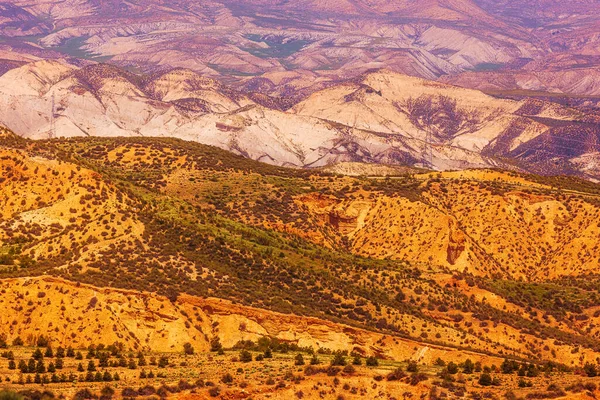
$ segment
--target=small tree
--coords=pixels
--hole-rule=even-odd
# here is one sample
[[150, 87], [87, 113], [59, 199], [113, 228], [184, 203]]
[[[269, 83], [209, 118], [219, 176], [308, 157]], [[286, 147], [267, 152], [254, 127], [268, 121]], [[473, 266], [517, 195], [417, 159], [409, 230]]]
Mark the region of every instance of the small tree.
[[598, 371], [596, 365], [588, 362], [584, 366], [584, 371], [588, 377], [595, 377], [598, 375]]
[[407, 368], [407, 372], [415, 373], [418, 372], [418, 366], [417, 362], [413, 361], [409, 361]]
[[389, 381], [397, 381], [406, 377], [406, 375], [404, 371], [399, 367], [398, 368], [388, 374], [386, 378]]
[[159, 359], [158, 363], [158, 367], [161, 368], [166, 368], [169, 364], [169, 358], [165, 356], [161, 356]]
[[346, 364], [346, 360], [342, 353], [340, 352], [336, 352], [333, 359], [331, 361], [331, 365], [334, 366], [345, 366]]
[[115, 391], [112, 387], [108, 386], [106, 386], [102, 389], [101, 394], [101, 396], [106, 399], [111, 399], [115, 395]]
[[24, 374], [29, 373], [29, 369], [27, 364], [24, 360], [20, 360], [18, 364], [18, 368], [20, 371], [20, 372]]
[[234, 380], [233, 376], [229, 373], [225, 373], [221, 378], [221, 382], [225, 384], [229, 384], [233, 382]]
[[90, 346], [86, 355], [87, 360], [88, 359], [91, 359], [95, 357], [96, 355], [95, 347], [91, 346]]
[[305, 363], [304, 358], [302, 354], [298, 353], [295, 358], [295, 365], [301, 366], [306, 364]]
[[43, 359], [38, 360], [38, 361], [35, 369], [38, 374], [44, 374], [46, 371], [46, 369]]
[[242, 362], [248, 362], [252, 361], [252, 356], [250, 352], [246, 350], [243, 350], [240, 352], [239, 359]]
[[43, 359], [43, 355], [40, 349], [38, 348], [33, 352], [32, 357], [33, 359], [38, 360]]
[[434, 365], [444, 367], [446, 365], [445, 361], [444, 361], [440, 358], [439, 357], [434, 361]]
[[492, 384], [492, 379], [489, 373], [482, 373], [478, 381], [479, 384], [483, 386], [491, 386]]
[[137, 364], [140, 366], [146, 366], [147, 364], [147, 363], [143, 354], [140, 352], [138, 355], [138, 360]]
[[458, 366], [453, 362], [449, 362], [446, 367], [448, 373], [453, 375], [457, 373], [458, 371]]
[[46, 347], [49, 345], [49, 341], [45, 336], [41, 335], [38, 339], [36, 345], [37, 343], [37, 347], [42, 347], [40, 348]]
[[375, 357], [373, 356], [369, 356], [366, 361], [366, 365], [370, 367], [375, 367], [379, 365], [378, 359]]
[[468, 374], [472, 374], [475, 368], [475, 364], [469, 359], [468, 359], [463, 363], [462, 367], [463, 369], [463, 373]]
[[222, 350], [223, 348], [222, 344], [220, 343], [220, 339], [216, 336], [212, 338], [210, 342], [210, 351], [213, 352], [218, 352]]
[[399, 288], [398, 291], [395, 297], [396, 302], [400, 303], [406, 300], [406, 296]]
[[510, 374], [519, 369], [519, 365], [516, 361], [506, 358], [503, 362], [500, 367], [502, 373], [506, 374]]

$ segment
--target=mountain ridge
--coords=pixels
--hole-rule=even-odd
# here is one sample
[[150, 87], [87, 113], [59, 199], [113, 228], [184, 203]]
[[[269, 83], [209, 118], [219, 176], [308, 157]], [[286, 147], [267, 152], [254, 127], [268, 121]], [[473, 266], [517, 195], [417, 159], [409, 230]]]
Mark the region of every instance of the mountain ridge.
[[[181, 296], [218, 297], [245, 306], [318, 319], [417, 342], [501, 357], [552, 359], [575, 367], [581, 358], [594, 361], [600, 346], [595, 313], [596, 291], [588, 287], [599, 279], [594, 274], [600, 250], [593, 243], [598, 234], [598, 186], [575, 178], [523, 176], [513, 172], [473, 171], [402, 175], [386, 178], [353, 178], [312, 170], [287, 169], [260, 163], [211, 147], [169, 138], [79, 138], [32, 141], [8, 133], [1, 139], [4, 179], [0, 183], [0, 205], [6, 214], [0, 228], [0, 279], [48, 276], [110, 288], [155, 292], [173, 301]], [[524, 294], [539, 289], [561, 291], [565, 303], [560, 308]], [[532, 233], [529, 241], [512, 241], [508, 233], [517, 229]], [[468, 328], [492, 319], [485, 331]], [[507, 212], [506, 225], [498, 226], [496, 216]], [[538, 266], [540, 260], [554, 268], [555, 275]], [[564, 263], [576, 257], [587, 261], [577, 266]], [[38, 193], [22, 202], [15, 193]], [[548, 317], [539, 320], [527, 306]], [[462, 207], [470, 198], [478, 207]], [[51, 180], [54, 190], [40, 191]], [[578, 325], [568, 323], [575, 317]]]
[[[287, 109], [278, 100], [255, 92], [244, 92], [189, 70], [177, 69], [153, 75], [138, 75], [107, 65], [74, 66], [65, 62], [41, 61], [9, 71], [0, 78], [0, 122], [24, 136], [34, 138], [86, 136], [170, 136], [217, 146], [253, 159], [278, 165], [301, 167], [323, 167], [341, 162], [361, 162], [403, 165], [441, 170], [490, 167], [513, 168], [524, 171], [549, 174], [568, 173], [592, 179], [599, 179], [597, 138], [600, 133], [593, 113], [581, 107], [569, 107], [541, 99], [512, 100], [493, 97], [481, 92], [403, 75], [386, 70], [374, 70], [354, 79], [315, 92]], [[570, 143], [569, 151], [564, 151], [565, 143]]]

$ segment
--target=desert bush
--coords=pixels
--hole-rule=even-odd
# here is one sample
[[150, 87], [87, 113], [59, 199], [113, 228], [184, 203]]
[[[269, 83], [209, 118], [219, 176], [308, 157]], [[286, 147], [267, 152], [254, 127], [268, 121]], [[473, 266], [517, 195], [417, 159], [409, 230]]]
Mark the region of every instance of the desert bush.
[[406, 377], [406, 373], [401, 369], [403, 368], [398, 367], [393, 371], [389, 373], [386, 377], [387, 380], [390, 381], [397, 381], [402, 379]]
[[252, 360], [252, 355], [249, 351], [245, 350], [242, 350], [239, 354], [239, 361], [244, 363], [251, 362]]
[[189, 355], [193, 355], [194, 353], [194, 349], [190, 342], [184, 344], [184, 354]]
[[82, 389], [78, 391], [77, 391], [74, 397], [72, 398], [75, 400], [87, 400], [98, 399], [98, 396], [90, 391], [89, 389]]
[[379, 365], [379, 362], [377, 358], [373, 356], [369, 356], [366, 361], [366, 365], [371, 367], [375, 367]]
[[234, 380], [233, 376], [229, 373], [227, 373], [223, 375], [220, 380], [221, 380], [221, 382], [225, 384], [229, 384], [233, 382]]

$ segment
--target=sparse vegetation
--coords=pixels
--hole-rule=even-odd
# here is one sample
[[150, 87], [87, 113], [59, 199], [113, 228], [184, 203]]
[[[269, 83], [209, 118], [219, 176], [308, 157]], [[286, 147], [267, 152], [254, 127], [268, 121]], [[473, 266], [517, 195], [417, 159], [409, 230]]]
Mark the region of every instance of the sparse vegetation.
[[[279, 390], [303, 379], [327, 379], [341, 394], [360, 396], [346, 378], [367, 376], [404, 385], [420, 387], [435, 382], [442, 392], [464, 392], [466, 387], [493, 390], [507, 384], [526, 391], [543, 376], [561, 373], [593, 379], [598, 375], [597, 355], [600, 350], [597, 306], [600, 294], [594, 269], [600, 257], [598, 246], [584, 237], [570, 255], [582, 259], [581, 270], [569, 269], [543, 269], [528, 279], [537, 266], [562, 262], [562, 249], [574, 245], [584, 227], [597, 239], [599, 211], [597, 187], [576, 181], [535, 178], [509, 173], [481, 172], [497, 178], [462, 178], [449, 174], [431, 177], [401, 176], [390, 179], [341, 177], [317, 171], [293, 170], [260, 164], [205, 146], [168, 139], [87, 139], [2, 143], [5, 222], [0, 223], [0, 278], [17, 278], [20, 286], [1, 285], [0, 305], [17, 319], [0, 339], [3, 356], [0, 377], [10, 377], [12, 385], [56, 385], [69, 382], [93, 383], [97, 398], [103, 387], [127, 377], [144, 382], [125, 391], [130, 396], [153, 396], [171, 392], [173, 370], [196, 371], [195, 360], [213, 357], [236, 366], [210, 376], [213, 383], [193, 388], [215, 396], [243, 384], [260, 371], [260, 381]], [[218, 321], [206, 317], [211, 312], [186, 304], [186, 295], [230, 299], [236, 307], [248, 306], [346, 324], [347, 333], [359, 328], [378, 335], [378, 342], [356, 345], [343, 352], [322, 348], [303, 348], [293, 341], [264, 337], [255, 341], [241, 340], [231, 349], [222, 346]], [[119, 326], [119, 314], [100, 292], [77, 302], [73, 293], [84, 289], [64, 286], [50, 280], [52, 276], [95, 286], [160, 293], [170, 301], [153, 310], [156, 316], [177, 315], [190, 338], [178, 342], [169, 354], [147, 354], [148, 344]], [[387, 349], [395, 347], [417, 358], [424, 347], [467, 350], [470, 357], [441, 359], [425, 366], [421, 361], [391, 360]], [[34, 184], [37, 175], [56, 188], [21, 204], [11, 199]], [[23, 222], [19, 214], [55, 206], [59, 223]], [[51, 309], [61, 321], [34, 331], [39, 311]], [[551, 214], [562, 245], [533, 242], [547, 233]], [[376, 224], [367, 223], [352, 235], [358, 225], [349, 208], [360, 207]], [[433, 230], [458, 235], [451, 247], [444, 247], [429, 233]], [[81, 327], [72, 339], [78, 348], [65, 348], [63, 324]], [[99, 346], [102, 332], [120, 335], [122, 347]], [[86, 315], [111, 315], [104, 321], [89, 321], [89, 330], [75, 316], [85, 311]], [[512, 213], [504, 226], [485, 222], [490, 213], [506, 216]], [[255, 328], [244, 320], [234, 327], [241, 337]], [[561, 387], [537, 392], [546, 394], [579, 389], [565, 382]], [[486, 274], [452, 264], [461, 257]], [[526, 224], [531, 242], [504, 239], [522, 236]], [[435, 225], [451, 214], [458, 225]], [[132, 304], [132, 294], [123, 294], [119, 304]], [[273, 369], [275, 364], [291, 369], [290, 375]], [[57, 164], [37, 162], [34, 157], [55, 160]], [[48, 276], [26, 282], [21, 277]], [[312, 393], [304, 386], [293, 393]], [[155, 381], [168, 386], [150, 388]], [[349, 385], [334, 385], [334, 378]], [[139, 302], [150, 305], [150, 297]]]

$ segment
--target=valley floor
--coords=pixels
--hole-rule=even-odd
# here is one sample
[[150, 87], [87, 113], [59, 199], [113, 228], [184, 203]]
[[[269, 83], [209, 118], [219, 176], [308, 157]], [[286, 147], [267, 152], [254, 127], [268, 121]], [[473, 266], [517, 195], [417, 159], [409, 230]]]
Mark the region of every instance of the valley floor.
[[[240, 362], [242, 351], [229, 350], [219, 354], [213, 352], [188, 355], [182, 353], [160, 353], [148, 352], [142, 354], [125, 352], [122, 357], [127, 359], [127, 366], [100, 367], [98, 356], [90, 356], [88, 350], [81, 350], [83, 360], [70, 357], [64, 358], [63, 368], [54, 372], [22, 374], [17, 370], [8, 369], [9, 360], [0, 358], [0, 376], [4, 381], [0, 387], [5, 391], [20, 392], [30, 395], [37, 391], [60, 398], [157, 398], [208, 399], [382, 399], [441, 398], [500, 398], [504, 399], [525, 398], [529, 399], [558, 398], [594, 399], [600, 392], [596, 389], [600, 378], [585, 378], [569, 373], [555, 373], [526, 378], [496, 372], [489, 374], [498, 386], [482, 386], [481, 381], [482, 372], [445, 374], [444, 367], [419, 365], [416, 373], [399, 373], [398, 369], [406, 371], [407, 362], [379, 361], [379, 366], [365, 367], [363, 358], [361, 366], [329, 366], [336, 356], [318, 354], [319, 365], [295, 365], [298, 354], [303, 354], [306, 364], [310, 363], [310, 354], [295, 352], [273, 353], [273, 358], [256, 361], [259, 352], [250, 352], [254, 361]], [[29, 359], [36, 349], [28, 347], [10, 347], [4, 351], [12, 352], [16, 364]], [[56, 363], [56, 358], [46, 357], [43, 362], [47, 369], [50, 363]], [[167, 366], [158, 367], [162, 358], [168, 358]], [[87, 372], [93, 362], [95, 372]], [[118, 382], [111, 379], [116, 375], [120, 376]], [[111, 356], [110, 365], [118, 359]], [[352, 363], [352, 357], [347, 357], [348, 365]], [[35, 383], [39, 378], [43, 383]]]

